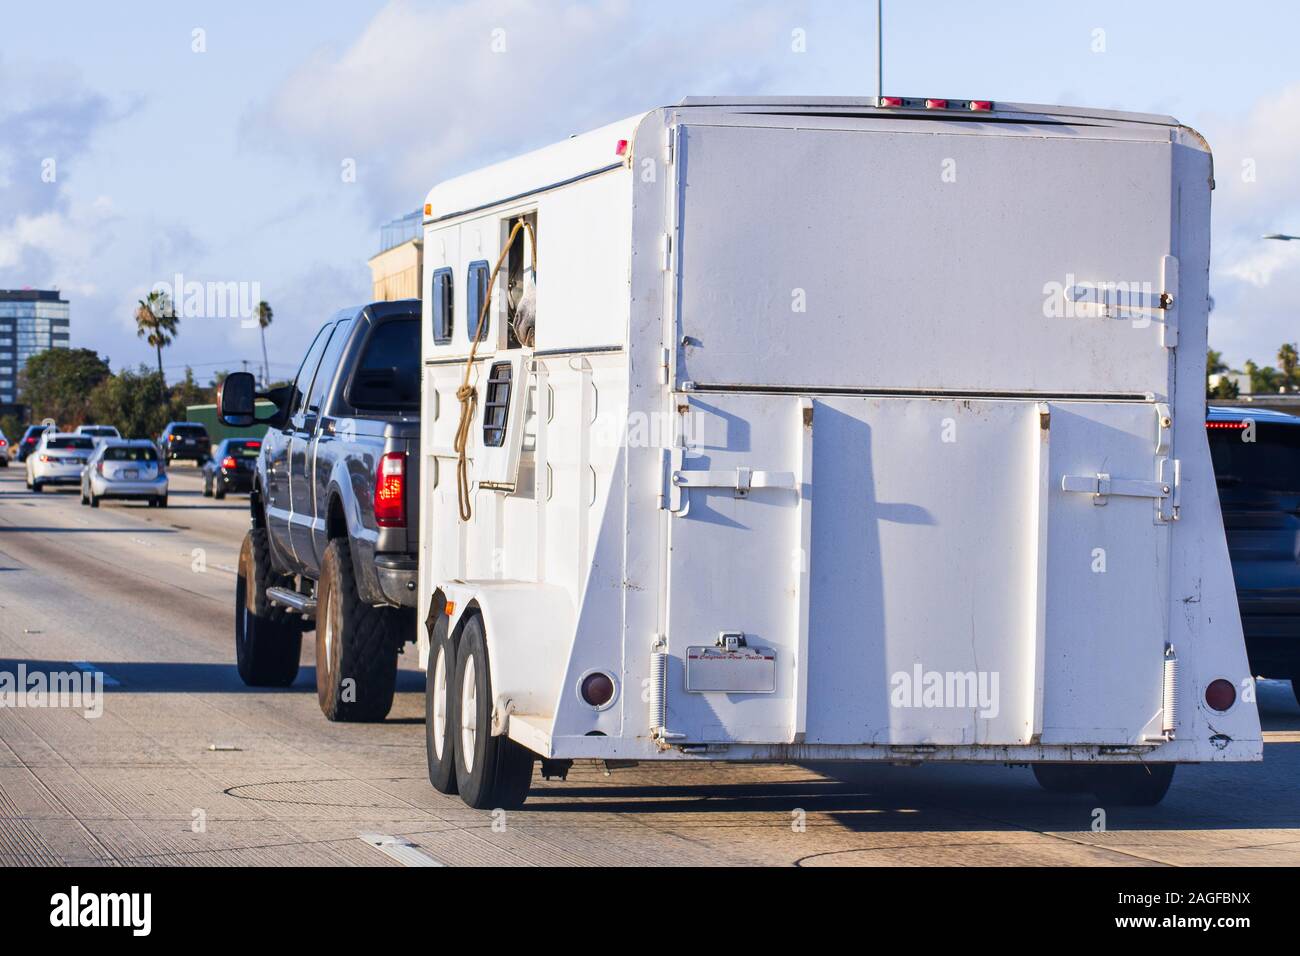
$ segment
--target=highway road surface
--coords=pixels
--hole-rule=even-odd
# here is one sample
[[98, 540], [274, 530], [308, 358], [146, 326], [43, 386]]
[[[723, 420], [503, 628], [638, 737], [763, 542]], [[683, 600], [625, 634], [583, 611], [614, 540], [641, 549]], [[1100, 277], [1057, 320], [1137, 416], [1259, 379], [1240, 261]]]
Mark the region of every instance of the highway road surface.
[[286, 690], [246, 689], [233, 668], [233, 596], [235, 558], [248, 521], [245, 498], [203, 499], [194, 469], [179, 465], [173, 472], [170, 509], [108, 503], [95, 510], [80, 506], [76, 491], [27, 493], [18, 466], [0, 470], [0, 672], [104, 673], [103, 716], [69, 708], [0, 707], [0, 866], [39, 865], [673, 865], [677, 864], [880, 865], [1300, 865], [1300, 712], [1286, 682], [1261, 682], [1259, 695], [1267, 740], [1263, 764], [1181, 767], [1168, 798], [1155, 809], [1109, 808], [1103, 829], [1095, 829], [1095, 797], [1047, 795], [1024, 768], [989, 767], [816, 769], [794, 766], [698, 766], [618, 769], [579, 763], [565, 783], [536, 779], [527, 808], [505, 815], [475, 811], [432, 790], [425, 777], [422, 678], [410, 649], [403, 657], [396, 705], [385, 723], [370, 725], [329, 724], [314, 699], [313, 638], [305, 640], [302, 672]]

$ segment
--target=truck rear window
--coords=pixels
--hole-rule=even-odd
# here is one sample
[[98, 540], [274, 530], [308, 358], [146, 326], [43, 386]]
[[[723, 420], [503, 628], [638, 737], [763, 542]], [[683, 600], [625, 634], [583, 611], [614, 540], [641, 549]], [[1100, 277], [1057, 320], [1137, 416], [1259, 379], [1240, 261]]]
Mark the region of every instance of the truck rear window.
[[1300, 492], [1300, 427], [1266, 422], [1255, 422], [1253, 441], [1243, 440], [1252, 436], [1242, 422], [1210, 421], [1206, 427], [1216, 479], [1221, 490], [1236, 488], [1287, 494]]
[[361, 359], [355, 371], [348, 398], [353, 407], [404, 410], [418, 410], [420, 394], [420, 326], [418, 318], [392, 320], [379, 325], [369, 336]]

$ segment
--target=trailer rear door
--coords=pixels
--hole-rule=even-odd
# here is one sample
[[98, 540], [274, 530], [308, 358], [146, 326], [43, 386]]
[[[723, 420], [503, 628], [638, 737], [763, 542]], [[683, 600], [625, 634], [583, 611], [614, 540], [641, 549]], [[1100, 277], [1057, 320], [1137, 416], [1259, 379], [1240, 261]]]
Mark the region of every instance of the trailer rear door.
[[1151, 126], [1150, 139], [1100, 139], [1096, 131], [998, 126], [913, 121], [904, 132], [877, 119], [859, 129], [803, 129], [685, 125], [679, 127], [678, 196], [675, 244], [678, 291], [677, 381], [709, 386], [852, 388], [1117, 396], [1168, 395], [1173, 329], [1167, 330], [1159, 303], [1171, 241], [1171, 151], [1167, 129]]

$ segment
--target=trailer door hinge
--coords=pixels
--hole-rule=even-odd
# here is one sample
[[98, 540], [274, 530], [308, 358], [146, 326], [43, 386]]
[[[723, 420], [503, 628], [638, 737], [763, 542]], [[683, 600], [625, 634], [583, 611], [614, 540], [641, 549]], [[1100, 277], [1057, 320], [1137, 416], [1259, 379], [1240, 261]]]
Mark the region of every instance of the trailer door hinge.
[[1179, 264], [1177, 257], [1170, 255], [1162, 256], [1161, 269], [1161, 292], [1158, 304], [1163, 313], [1162, 342], [1164, 347], [1172, 349], [1177, 346], [1179, 331], [1178, 308]]

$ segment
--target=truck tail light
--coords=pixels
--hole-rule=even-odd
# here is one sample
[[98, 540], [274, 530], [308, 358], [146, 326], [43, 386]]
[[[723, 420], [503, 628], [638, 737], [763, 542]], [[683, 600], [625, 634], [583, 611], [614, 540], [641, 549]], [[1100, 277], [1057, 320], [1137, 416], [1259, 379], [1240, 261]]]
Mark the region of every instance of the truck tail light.
[[986, 112], [992, 110], [993, 106], [992, 102], [987, 100], [972, 100], [968, 102], [970, 111], [981, 111]]
[[903, 98], [892, 96], [882, 96], [878, 98], [878, 106], [886, 108], [899, 108], [903, 106]]
[[377, 524], [381, 527], [406, 527], [406, 518], [404, 489], [405, 469], [405, 454], [400, 452], [393, 452], [383, 455], [378, 465], [374, 497], [374, 511]]
[[930, 109], [948, 109], [948, 100], [940, 98], [927, 98], [925, 101], [925, 108]]
[[1207, 705], [1212, 709], [1220, 713], [1225, 712], [1232, 707], [1236, 699], [1236, 690], [1233, 682], [1221, 678], [1211, 681], [1204, 692]]

